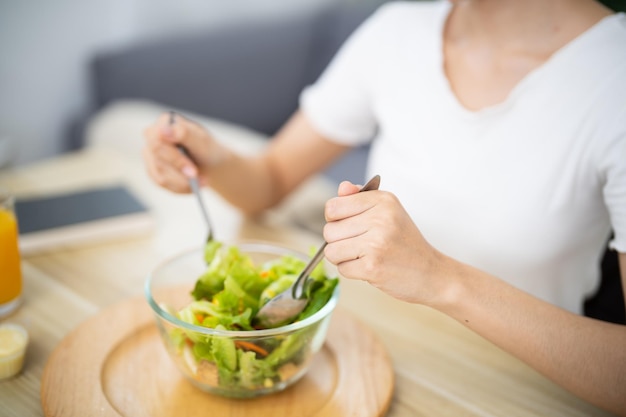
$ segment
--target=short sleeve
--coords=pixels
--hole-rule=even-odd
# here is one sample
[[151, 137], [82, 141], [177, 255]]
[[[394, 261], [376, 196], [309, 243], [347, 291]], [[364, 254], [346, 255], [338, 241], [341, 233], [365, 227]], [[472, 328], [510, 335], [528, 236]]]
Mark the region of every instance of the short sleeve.
[[329, 65], [314, 84], [304, 89], [300, 96], [300, 109], [318, 132], [334, 142], [349, 145], [357, 145], [367, 142], [375, 133], [377, 125], [373, 109], [372, 78], [375, 69], [379, 48], [382, 44], [385, 33], [385, 25], [389, 23], [389, 6], [383, 6], [356, 29], [339, 50]]
[[611, 224], [614, 234], [613, 238], [609, 243], [609, 247], [617, 251], [626, 253], [626, 107], [620, 112], [607, 149], [603, 170], [605, 182], [603, 189], [603, 193], [606, 205], [610, 216]]

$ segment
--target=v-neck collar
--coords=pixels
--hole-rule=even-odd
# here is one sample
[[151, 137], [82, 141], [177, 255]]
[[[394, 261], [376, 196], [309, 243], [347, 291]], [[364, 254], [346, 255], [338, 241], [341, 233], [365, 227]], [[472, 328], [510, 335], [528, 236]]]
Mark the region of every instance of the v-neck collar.
[[451, 2], [443, 0], [437, 20], [437, 32], [435, 48], [437, 55], [438, 72], [441, 76], [440, 81], [452, 108], [456, 110], [461, 116], [468, 120], [479, 120], [494, 114], [500, 113], [511, 107], [515, 102], [520, 94], [537, 80], [541, 78], [543, 74], [559, 67], [559, 63], [564, 61], [572, 54], [576, 54], [576, 50], [594, 39], [597, 33], [601, 33], [600, 28], [612, 20], [618, 19], [621, 13], [612, 14], [602, 19], [557, 50], [544, 62], [530, 71], [519, 81], [515, 85], [501, 102], [475, 110], [471, 110], [464, 106], [456, 95], [446, 74], [444, 64], [444, 46], [443, 42], [445, 26], [452, 8]]

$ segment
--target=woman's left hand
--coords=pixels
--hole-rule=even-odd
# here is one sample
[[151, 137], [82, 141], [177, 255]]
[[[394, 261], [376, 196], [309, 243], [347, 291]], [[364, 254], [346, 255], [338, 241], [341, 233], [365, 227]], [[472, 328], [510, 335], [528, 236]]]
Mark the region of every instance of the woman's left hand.
[[337, 266], [340, 274], [347, 278], [366, 281], [395, 298], [410, 302], [431, 305], [437, 304], [445, 293], [448, 274], [444, 273], [449, 264], [449, 259], [435, 249], [428, 243], [394, 194], [384, 191], [371, 191], [359, 193], [359, 187], [349, 182], [345, 181], [340, 184], [337, 197], [328, 200], [325, 207], [326, 224], [324, 228], [324, 237], [328, 244], [325, 250], [325, 256], [329, 261]]

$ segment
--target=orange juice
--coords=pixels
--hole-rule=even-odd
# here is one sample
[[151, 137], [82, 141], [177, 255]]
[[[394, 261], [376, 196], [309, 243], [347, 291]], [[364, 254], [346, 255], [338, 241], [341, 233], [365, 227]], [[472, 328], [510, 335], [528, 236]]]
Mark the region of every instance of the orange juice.
[[22, 291], [22, 281], [18, 243], [18, 230], [16, 217], [13, 212], [12, 199], [8, 197], [0, 195], [0, 315], [7, 313], [15, 307]]

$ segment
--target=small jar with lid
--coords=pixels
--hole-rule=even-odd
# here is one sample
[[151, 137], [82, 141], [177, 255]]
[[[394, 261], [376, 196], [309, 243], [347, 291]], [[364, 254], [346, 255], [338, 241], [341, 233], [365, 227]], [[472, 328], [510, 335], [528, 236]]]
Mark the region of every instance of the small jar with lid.
[[0, 325], [0, 379], [9, 378], [19, 373], [23, 367], [27, 344], [28, 344], [28, 333], [21, 325], [7, 323]]

